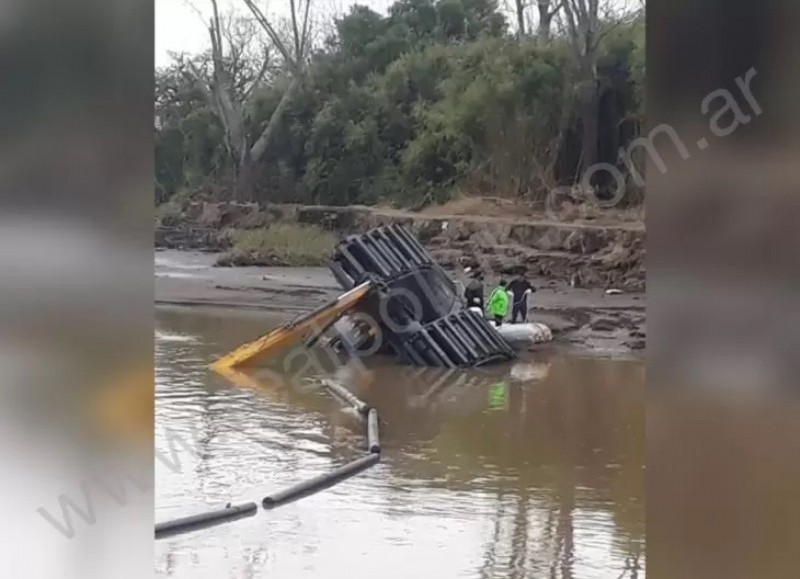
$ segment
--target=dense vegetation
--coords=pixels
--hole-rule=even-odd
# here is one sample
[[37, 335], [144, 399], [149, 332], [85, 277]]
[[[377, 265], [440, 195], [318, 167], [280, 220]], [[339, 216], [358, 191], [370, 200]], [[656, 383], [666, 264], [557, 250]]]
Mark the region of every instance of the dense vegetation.
[[225, 125], [198, 87], [196, 78], [210, 61], [209, 55], [175, 56], [172, 66], [156, 71], [156, 195], [158, 203], [198, 191], [224, 199], [331, 204], [387, 204], [409, 207], [441, 202], [458, 193], [519, 197], [536, 202], [554, 184], [574, 184], [586, 169], [588, 159], [614, 163], [626, 173], [617, 152], [638, 135], [643, 108], [644, 56], [644, 16], [597, 22], [596, 61], [589, 75], [589, 99], [585, 99], [587, 72], [567, 28], [546, 38], [513, 33], [493, 0], [399, 0], [386, 17], [359, 5], [334, 22], [334, 32], [309, 54], [303, 72], [278, 67], [258, 76], [266, 57], [241, 50], [230, 63], [233, 95], [242, 105], [245, 140], [254, 141], [272, 118], [288, 89], [292, 91], [266, 148], [255, 164], [246, 190], [235, 186], [241, 176]]

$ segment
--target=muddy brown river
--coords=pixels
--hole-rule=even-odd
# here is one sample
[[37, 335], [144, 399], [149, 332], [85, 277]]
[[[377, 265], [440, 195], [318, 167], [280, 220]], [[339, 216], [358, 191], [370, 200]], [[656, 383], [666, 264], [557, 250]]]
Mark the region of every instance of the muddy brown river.
[[607, 578], [645, 577], [644, 428], [644, 366], [641, 361], [572, 356], [557, 352], [528, 354], [513, 364], [468, 371], [405, 368], [388, 359], [371, 359], [366, 367], [325, 365], [296, 370], [301, 374], [296, 387], [275, 384], [266, 373], [254, 372], [250, 388], [237, 387], [207, 370], [207, 364], [223, 353], [287, 320], [271, 314], [231, 309], [163, 307], [156, 311], [156, 450], [156, 521], [161, 521], [237, 502], [260, 501], [265, 495], [344, 463], [364, 452], [363, 426], [335, 400], [314, 387], [313, 377], [332, 375], [381, 413], [382, 462], [337, 486], [290, 504], [231, 523], [156, 541], [156, 568], [158, 575], [190, 579], [263, 578], [389, 579], [428, 578]]

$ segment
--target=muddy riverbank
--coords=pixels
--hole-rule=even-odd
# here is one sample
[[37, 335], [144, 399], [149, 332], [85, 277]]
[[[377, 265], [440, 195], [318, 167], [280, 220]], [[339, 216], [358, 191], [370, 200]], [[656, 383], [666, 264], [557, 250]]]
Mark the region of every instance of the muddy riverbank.
[[279, 224], [315, 225], [340, 236], [361, 233], [377, 226], [400, 224], [412, 231], [435, 259], [444, 267], [460, 269], [467, 265], [480, 266], [485, 272], [506, 273], [523, 267], [529, 275], [590, 289], [618, 288], [630, 292], [643, 292], [645, 288], [645, 230], [642, 216], [632, 218], [623, 212], [572, 214], [563, 209], [558, 216], [545, 214], [524, 204], [472, 198], [418, 212], [359, 206], [342, 207], [193, 202], [175, 213], [160, 212], [156, 225], [155, 248], [222, 252], [231, 248], [236, 232], [263, 229]]
[[[290, 318], [323, 304], [342, 292], [327, 268], [289, 268], [267, 267], [229, 268], [213, 267], [217, 255], [210, 252], [163, 250], [155, 252], [155, 304], [194, 306], [211, 306], [242, 309], [247, 308], [266, 311]], [[573, 288], [567, 283], [532, 275], [531, 280], [537, 290], [531, 302], [530, 320], [547, 324], [554, 331], [554, 342], [541, 348], [562, 348], [580, 353], [626, 357], [640, 357], [645, 346], [646, 323], [644, 294], [635, 291], [609, 296], [603, 289]], [[450, 272], [454, 279], [460, 279], [458, 272]], [[488, 286], [496, 280], [489, 280]]]

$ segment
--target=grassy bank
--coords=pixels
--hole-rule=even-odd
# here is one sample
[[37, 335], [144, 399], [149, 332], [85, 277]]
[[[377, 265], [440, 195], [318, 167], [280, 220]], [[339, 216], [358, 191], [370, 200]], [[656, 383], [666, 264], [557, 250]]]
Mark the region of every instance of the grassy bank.
[[233, 242], [232, 248], [218, 259], [216, 265], [221, 266], [318, 266], [325, 265], [333, 252], [338, 238], [331, 232], [313, 225], [287, 224], [276, 224], [263, 229], [241, 230], [234, 232], [232, 236]]

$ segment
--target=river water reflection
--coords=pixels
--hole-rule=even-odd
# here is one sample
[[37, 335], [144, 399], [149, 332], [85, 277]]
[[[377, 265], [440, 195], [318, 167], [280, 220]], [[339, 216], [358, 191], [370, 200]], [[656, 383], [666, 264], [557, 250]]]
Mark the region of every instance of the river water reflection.
[[[410, 578], [591, 578], [644, 577], [644, 365], [640, 362], [539, 354], [506, 366], [467, 371], [404, 368], [386, 360], [371, 360], [366, 370], [351, 366], [334, 371], [355, 394], [380, 410], [383, 459], [377, 466], [337, 486], [294, 503], [228, 524], [156, 542], [156, 567], [158, 574], [184, 578]], [[253, 373], [253, 388], [237, 388], [205, 368], [215, 357], [281, 321], [252, 313], [188, 309], [158, 309], [156, 317], [156, 449], [168, 457], [171, 438], [181, 467], [167, 461], [156, 461], [156, 521], [164, 520], [231, 502], [257, 501], [270, 492], [343, 463], [363, 453], [363, 427], [333, 399], [317, 390], [274, 386], [266, 376]], [[191, 441], [186, 449], [174, 443], [177, 439]]]

